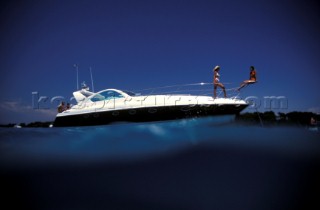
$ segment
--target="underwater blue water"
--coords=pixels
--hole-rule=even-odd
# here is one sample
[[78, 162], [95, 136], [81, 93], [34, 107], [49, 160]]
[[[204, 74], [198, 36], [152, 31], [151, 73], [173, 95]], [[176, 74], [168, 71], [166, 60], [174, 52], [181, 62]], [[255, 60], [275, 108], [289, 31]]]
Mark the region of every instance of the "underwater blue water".
[[267, 127], [242, 125], [228, 120], [221, 121], [216, 118], [201, 118], [184, 120], [150, 123], [132, 123], [103, 126], [56, 128], [0, 128], [0, 160], [2, 189], [6, 194], [5, 199], [11, 207], [24, 207], [32, 209], [290, 209], [299, 208], [304, 209], [309, 205], [319, 205], [314, 196], [319, 186], [320, 148], [320, 134], [303, 127]]

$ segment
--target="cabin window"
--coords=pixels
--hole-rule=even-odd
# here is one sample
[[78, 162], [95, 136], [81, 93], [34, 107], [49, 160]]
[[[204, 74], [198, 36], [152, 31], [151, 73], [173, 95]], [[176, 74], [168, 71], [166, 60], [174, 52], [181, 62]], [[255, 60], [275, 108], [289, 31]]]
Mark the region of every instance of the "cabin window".
[[105, 91], [97, 94], [91, 98], [91, 101], [95, 102], [98, 101], [108, 100], [112, 99], [123, 98], [123, 95], [115, 91], [108, 90], [110, 91]]

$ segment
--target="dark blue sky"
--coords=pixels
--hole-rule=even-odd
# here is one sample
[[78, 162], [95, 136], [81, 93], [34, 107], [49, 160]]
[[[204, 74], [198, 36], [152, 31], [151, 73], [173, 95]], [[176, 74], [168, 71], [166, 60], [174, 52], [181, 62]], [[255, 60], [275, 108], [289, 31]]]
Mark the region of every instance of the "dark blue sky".
[[[96, 90], [111, 88], [127, 89], [131, 90], [177, 84], [183, 84], [212, 81], [212, 69], [216, 64], [221, 66], [221, 81], [226, 83], [227, 88], [238, 86], [242, 80], [247, 79], [250, 65], [255, 65], [258, 75], [258, 84], [245, 89], [240, 96], [256, 96], [261, 99], [265, 96], [285, 96], [288, 100], [288, 109], [273, 110], [284, 112], [295, 110], [300, 111], [320, 111], [319, 77], [320, 57], [320, 8], [317, 1], [303, 0], [299, 1], [283, 0], [194, 0], [142, 1], [116, 0], [112, 1], [80, 0], [59, 0], [19, 1], [13, 0], [1, 3], [0, 16], [1, 37], [0, 44], [1, 94], [0, 98], [1, 104], [0, 123], [25, 122], [40, 120], [53, 120], [55, 109], [47, 110], [32, 110], [32, 92], [36, 91], [48, 97], [59, 96], [71, 97], [76, 87], [76, 75], [73, 64], [79, 64], [79, 78], [90, 83], [89, 67], [92, 67]], [[261, 107], [259, 111], [268, 111]]]

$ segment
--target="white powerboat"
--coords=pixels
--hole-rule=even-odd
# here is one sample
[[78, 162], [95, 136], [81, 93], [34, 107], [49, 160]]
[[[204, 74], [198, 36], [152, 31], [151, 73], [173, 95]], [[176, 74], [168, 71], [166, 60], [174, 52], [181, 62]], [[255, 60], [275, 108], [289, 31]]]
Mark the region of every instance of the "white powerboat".
[[72, 94], [78, 103], [69, 109], [57, 114], [56, 118], [54, 122], [54, 126], [77, 126], [100, 125], [118, 122], [140, 122], [159, 121], [208, 116], [221, 115], [234, 115], [239, 113], [249, 105], [248, 103], [235, 97], [233, 98], [213, 98], [212, 96], [183, 94], [152, 94], [142, 95], [116, 89], [108, 89], [100, 91], [96, 93], [91, 92], [85, 88]]

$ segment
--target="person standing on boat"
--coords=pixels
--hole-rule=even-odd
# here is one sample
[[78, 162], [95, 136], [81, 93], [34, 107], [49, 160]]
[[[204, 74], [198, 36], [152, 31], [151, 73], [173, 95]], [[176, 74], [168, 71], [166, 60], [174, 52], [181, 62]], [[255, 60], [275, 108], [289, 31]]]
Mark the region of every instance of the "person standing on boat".
[[257, 80], [256, 71], [254, 66], [251, 66], [250, 69], [250, 73], [249, 80], [246, 80], [241, 83], [239, 88], [236, 90], [240, 91], [240, 89], [250, 84], [254, 84]]
[[214, 98], [216, 98], [216, 94], [217, 88], [218, 87], [222, 88], [224, 95], [225, 99], [227, 97], [225, 88], [223, 84], [221, 83], [220, 82], [220, 73], [219, 75], [220, 66], [215, 66], [213, 70], [214, 74], [213, 80], [214, 88]]

